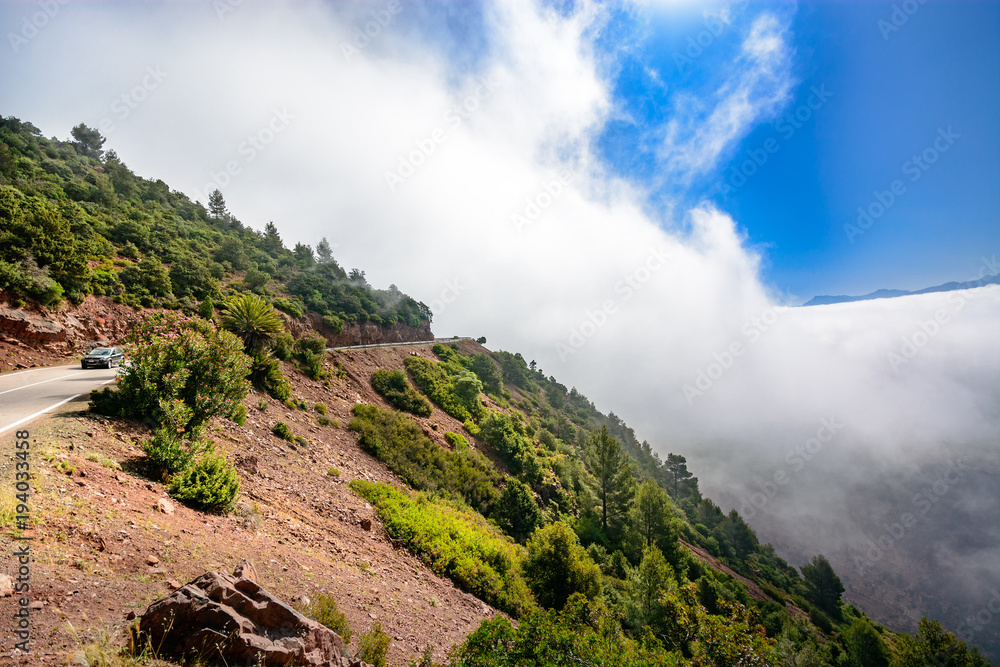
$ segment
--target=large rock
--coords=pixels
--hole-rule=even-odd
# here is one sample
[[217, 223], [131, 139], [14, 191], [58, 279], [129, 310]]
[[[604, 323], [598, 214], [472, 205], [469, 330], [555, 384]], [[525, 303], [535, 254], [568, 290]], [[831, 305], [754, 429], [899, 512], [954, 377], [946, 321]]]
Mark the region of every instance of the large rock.
[[40, 316], [31, 314], [23, 311], [0, 308], [0, 331], [10, 337], [24, 341], [41, 342], [65, 341], [67, 337], [66, 328], [60, 324]]
[[243, 566], [233, 575], [217, 572], [209, 572], [188, 583], [167, 597], [152, 604], [142, 616], [139, 628], [141, 647], [148, 641], [161, 657], [179, 659], [196, 657], [229, 665], [301, 665], [319, 667], [360, 667], [363, 663], [344, 657], [342, 638], [326, 627], [303, 616], [259, 586], [252, 578], [251, 568]]

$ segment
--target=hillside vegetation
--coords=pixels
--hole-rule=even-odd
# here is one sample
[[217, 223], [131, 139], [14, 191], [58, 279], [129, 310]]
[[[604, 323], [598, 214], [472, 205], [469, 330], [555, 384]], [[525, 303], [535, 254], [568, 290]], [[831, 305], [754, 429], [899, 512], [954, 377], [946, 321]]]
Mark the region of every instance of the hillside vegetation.
[[[465, 591], [510, 615], [486, 621], [450, 654], [448, 665], [805, 665], [913, 667], [930, 664], [978, 667], [989, 663], [934, 622], [925, 621], [913, 637], [883, 628], [841, 599], [844, 587], [826, 559], [818, 554], [798, 570], [784, 561], [733, 510], [727, 514], [701, 493], [681, 454], [661, 455], [613, 413], [603, 414], [575, 388], [568, 388], [517, 353], [489, 350], [473, 343], [440, 345], [360, 376], [351, 356], [327, 352], [315, 332], [336, 336], [349, 323], [370, 323], [387, 330], [401, 325], [430, 332], [428, 308], [395, 290], [374, 290], [357, 269], [348, 274], [335, 262], [326, 243], [286, 250], [273, 223], [261, 233], [246, 228], [227, 210], [219, 192], [208, 211], [159, 182], [136, 178], [113, 153], [102, 154], [100, 135], [82, 125], [74, 129], [74, 142], [44, 139], [32, 125], [7, 117], [0, 125], [0, 287], [51, 308], [93, 294], [170, 312], [151, 318], [125, 343], [132, 361], [115, 389], [93, 395], [94, 411], [148, 426], [141, 473], [167, 483], [173, 497], [200, 511], [233, 512], [240, 493], [240, 472], [209, 437], [209, 430], [239, 432], [254, 410], [307, 411], [310, 403], [294, 392], [305, 385], [321, 395], [368, 396], [352, 403], [346, 435], [393, 477], [378, 482], [357, 474], [349, 488], [372, 505], [388, 537]], [[315, 468], [340, 477], [331, 460], [317, 458], [320, 444], [273, 417], [270, 431], [295, 451], [308, 451]], [[338, 428], [313, 399], [318, 439]], [[252, 396], [251, 386], [274, 399]]]

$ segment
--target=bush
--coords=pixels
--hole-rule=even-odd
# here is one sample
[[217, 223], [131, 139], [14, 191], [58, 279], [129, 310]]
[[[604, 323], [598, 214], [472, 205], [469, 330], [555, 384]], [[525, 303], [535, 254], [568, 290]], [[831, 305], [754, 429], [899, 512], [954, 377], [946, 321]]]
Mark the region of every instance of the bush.
[[380, 369], [373, 372], [370, 382], [372, 388], [384, 398], [389, 404], [398, 409], [422, 417], [430, 416], [432, 409], [430, 402], [422, 396], [409, 384], [405, 372], [401, 370], [391, 371]]
[[359, 649], [356, 657], [361, 660], [368, 663], [374, 667], [385, 667], [387, 654], [390, 644], [390, 638], [383, 630], [380, 622], [376, 621], [367, 633], [363, 634], [359, 642]]
[[408, 484], [416, 489], [441, 492], [463, 500], [485, 515], [499, 495], [497, 490], [501, 477], [493, 464], [479, 453], [472, 450], [453, 452], [442, 447], [424, 436], [420, 427], [410, 418], [402, 414], [370, 405], [358, 404], [351, 410], [355, 417], [347, 427], [360, 434], [359, 445], [366, 451], [384, 462]]
[[325, 357], [326, 340], [318, 336], [300, 339], [295, 344], [295, 357], [300, 363], [302, 369], [306, 376], [315, 381], [321, 380], [329, 377], [329, 373], [324, 369], [323, 364]]
[[505, 488], [494, 508], [493, 515], [500, 527], [517, 541], [522, 542], [530, 535], [542, 521], [542, 515], [530, 489], [527, 485], [516, 479], [509, 479]]
[[421, 357], [408, 357], [404, 363], [419, 389], [430, 398], [432, 402], [449, 415], [462, 422], [472, 419], [473, 415], [454, 392], [449, 375], [443, 364], [434, 362]]
[[320, 623], [338, 634], [347, 645], [354, 635], [347, 618], [338, 608], [334, 597], [330, 595], [319, 593], [311, 599], [308, 605], [302, 605], [297, 608], [302, 614]]
[[[186, 431], [196, 429], [215, 416], [233, 417], [249, 390], [250, 359], [242, 351], [242, 344], [237, 337], [199, 318], [190, 318], [174, 313], [165, 313], [152, 316], [139, 325], [128, 338], [131, 362], [119, 377], [118, 384], [121, 412], [125, 417], [163, 422], [171, 405], [180, 402], [187, 410], [184, 423], [170, 425]], [[97, 399], [109, 403], [107, 396]]]
[[321, 415], [325, 415], [327, 411], [327, 408], [325, 404], [321, 402], [317, 402], [314, 407], [315, 411]]
[[240, 490], [240, 478], [234, 467], [227, 461], [224, 455], [215, 455], [210, 453], [202, 456], [189, 467], [172, 478], [170, 485], [170, 495], [198, 509], [218, 510], [230, 507]]
[[258, 352], [253, 355], [250, 376], [250, 380], [254, 387], [267, 393], [274, 398], [280, 401], [285, 401], [290, 397], [292, 389], [290, 384], [281, 371], [280, 365], [278, 361], [265, 352]]
[[528, 554], [523, 564], [524, 577], [540, 604], [546, 608], [561, 609], [573, 593], [580, 593], [592, 600], [600, 591], [601, 581], [601, 571], [580, 544], [576, 535], [568, 525], [560, 521], [535, 531], [527, 545]]
[[279, 421], [274, 426], [272, 429], [272, 433], [278, 437], [289, 442], [294, 442], [295, 437], [288, 425]]
[[452, 432], [445, 432], [444, 437], [447, 442], [451, 445], [456, 452], [460, 452], [469, 449], [470, 445], [463, 435]]
[[209, 442], [195, 441], [186, 440], [174, 431], [162, 427], [156, 433], [152, 439], [143, 443], [142, 447], [149, 459], [149, 463], [154, 470], [155, 477], [165, 478], [182, 471], [188, 467], [199, 454], [211, 452], [214, 446]]
[[421, 496], [415, 498], [391, 486], [362, 480], [353, 480], [350, 485], [352, 489], [375, 507], [389, 536], [399, 540], [440, 575], [449, 576], [461, 589], [514, 616], [519, 616], [533, 606], [532, 595], [519, 573], [523, 550], [501, 534], [479, 515], [468, 510], [461, 510], [441, 502], [432, 502]]
[[302, 318], [304, 313], [301, 306], [296, 301], [281, 297], [273, 299], [272, 304], [276, 309], [280, 310], [297, 319]]

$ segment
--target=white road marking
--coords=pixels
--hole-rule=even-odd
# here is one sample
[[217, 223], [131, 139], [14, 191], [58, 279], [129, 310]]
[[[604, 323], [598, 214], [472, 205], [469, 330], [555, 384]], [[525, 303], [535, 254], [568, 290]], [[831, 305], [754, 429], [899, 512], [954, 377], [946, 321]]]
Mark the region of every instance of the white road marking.
[[76, 394], [31, 415], [6, 426], [0, 428], [0, 433], [7, 431], [33, 419], [70, 401], [82, 395], [83, 394]]
[[43, 381], [41, 381], [3, 391], [0, 391], [0, 395], [34, 386], [41, 384], [79, 375], [83, 374], [82, 370], [81, 372], [73, 373]]

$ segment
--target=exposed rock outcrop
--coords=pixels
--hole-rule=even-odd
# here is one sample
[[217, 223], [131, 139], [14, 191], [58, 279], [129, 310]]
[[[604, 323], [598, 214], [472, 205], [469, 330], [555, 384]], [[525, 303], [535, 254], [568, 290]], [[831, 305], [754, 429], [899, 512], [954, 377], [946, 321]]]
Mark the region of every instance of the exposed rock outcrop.
[[142, 616], [139, 627], [139, 646], [152, 645], [162, 657], [177, 659], [199, 657], [228, 664], [293, 665], [316, 667], [363, 667], [365, 663], [345, 657], [342, 638], [326, 627], [305, 617], [276, 598], [254, 581], [253, 566], [242, 562], [233, 574], [209, 572], [183, 586], [167, 597], [152, 604]]

